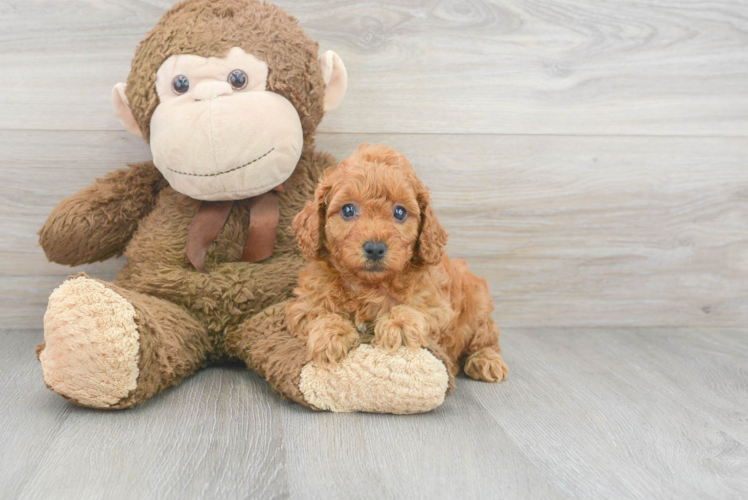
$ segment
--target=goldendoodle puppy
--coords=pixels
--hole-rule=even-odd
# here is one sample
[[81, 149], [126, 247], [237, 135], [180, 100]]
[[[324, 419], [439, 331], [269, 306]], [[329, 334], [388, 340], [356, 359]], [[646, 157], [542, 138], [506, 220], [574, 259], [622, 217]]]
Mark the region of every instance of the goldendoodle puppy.
[[393, 351], [404, 345], [416, 349], [426, 345], [429, 337], [436, 339], [449, 356], [455, 375], [463, 364], [465, 373], [472, 378], [492, 382], [505, 380], [508, 369], [500, 355], [499, 330], [491, 316], [493, 306], [486, 281], [472, 274], [463, 260], [449, 260], [444, 250], [448, 235], [435, 216], [427, 190], [416, 176], [411, 164], [403, 155], [386, 146], [363, 144], [336, 168], [327, 170], [315, 193], [315, 197], [292, 222], [299, 245], [309, 264], [301, 273], [295, 299], [287, 309], [287, 323], [292, 331], [307, 341], [309, 357], [319, 363], [339, 363], [352, 347], [366, 338], [366, 332], [373, 332], [373, 345]]

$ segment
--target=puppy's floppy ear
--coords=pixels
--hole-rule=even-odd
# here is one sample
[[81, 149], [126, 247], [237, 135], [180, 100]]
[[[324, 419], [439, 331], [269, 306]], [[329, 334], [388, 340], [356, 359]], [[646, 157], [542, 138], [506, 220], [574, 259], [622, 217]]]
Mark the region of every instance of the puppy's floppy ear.
[[309, 261], [319, 258], [324, 240], [324, 226], [325, 222], [327, 198], [331, 188], [331, 182], [324, 178], [318, 185], [315, 191], [314, 201], [307, 202], [303, 210], [295, 216], [291, 227], [295, 231], [297, 243], [300, 248], [303, 255]]
[[417, 180], [417, 197], [421, 214], [419, 235], [415, 251], [414, 260], [418, 263], [422, 263], [428, 265], [436, 265], [440, 263], [445, 253], [445, 247], [448, 238], [448, 234], [438, 220], [432, 207], [428, 189]]

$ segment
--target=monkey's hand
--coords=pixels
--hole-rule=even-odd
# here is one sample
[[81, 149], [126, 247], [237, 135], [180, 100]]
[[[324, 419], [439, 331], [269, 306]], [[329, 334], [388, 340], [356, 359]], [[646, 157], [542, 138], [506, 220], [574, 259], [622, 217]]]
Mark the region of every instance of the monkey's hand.
[[152, 210], [159, 192], [167, 183], [152, 163], [148, 162], [115, 171], [74, 195], [62, 201], [56, 206], [39, 232], [40, 243], [50, 261], [71, 266], [105, 260], [121, 253], [137, 227], [138, 221]]

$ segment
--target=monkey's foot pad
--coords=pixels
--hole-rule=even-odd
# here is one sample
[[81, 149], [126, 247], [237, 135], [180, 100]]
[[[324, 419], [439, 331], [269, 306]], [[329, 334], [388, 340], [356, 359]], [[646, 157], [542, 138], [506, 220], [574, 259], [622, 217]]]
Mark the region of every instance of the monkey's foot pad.
[[429, 411], [441, 405], [448, 389], [449, 377], [445, 365], [427, 350], [422, 348], [414, 350], [402, 346], [394, 355], [365, 343], [350, 352], [347, 358], [340, 364], [322, 366], [310, 361], [302, 370], [299, 387], [307, 402], [318, 408], [335, 412], [369, 412], [403, 414], [419, 413]]
[[42, 366], [45, 383], [55, 392], [80, 404], [92, 407], [105, 408], [118, 402], [135, 389], [138, 376], [139, 333], [135, 321], [135, 309], [126, 299], [97, 281], [81, 276], [65, 282], [52, 293], [44, 319], [45, 345], [39, 356]]

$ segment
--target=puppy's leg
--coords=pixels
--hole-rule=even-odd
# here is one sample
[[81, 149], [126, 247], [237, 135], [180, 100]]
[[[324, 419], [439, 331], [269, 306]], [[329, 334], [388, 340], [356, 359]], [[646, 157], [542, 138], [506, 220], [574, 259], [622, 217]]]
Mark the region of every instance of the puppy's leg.
[[466, 359], [463, 369], [466, 375], [474, 379], [489, 382], [499, 382], [507, 379], [508, 368], [500, 354], [500, 348], [498, 343], [499, 331], [498, 327], [489, 316], [484, 326], [485, 331], [476, 331], [468, 348], [469, 353]]
[[341, 316], [330, 313], [318, 317], [309, 321], [308, 326], [307, 352], [310, 359], [320, 363], [338, 363], [342, 361], [358, 339], [358, 333], [351, 321]]
[[489, 382], [499, 382], [505, 380], [509, 369], [500, 354], [501, 350], [499, 344], [499, 329], [493, 320], [491, 316], [494, 309], [487, 283], [485, 279], [479, 278], [471, 273], [464, 261], [456, 259], [450, 263], [450, 272], [454, 280], [459, 280], [462, 293], [461, 316], [457, 330], [465, 341], [461, 356], [465, 360], [463, 368], [464, 373], [474, 379]]
[[373, 345], [384, 349], [393, 352], [403, 345], [413, 349], [424, 347], [428, 344], [429, 324], [424, 314], [420, 311], [409, 306], [401, 305], [394, 307], [377, 321], [375, 328]]

